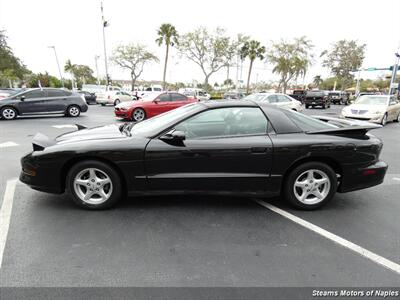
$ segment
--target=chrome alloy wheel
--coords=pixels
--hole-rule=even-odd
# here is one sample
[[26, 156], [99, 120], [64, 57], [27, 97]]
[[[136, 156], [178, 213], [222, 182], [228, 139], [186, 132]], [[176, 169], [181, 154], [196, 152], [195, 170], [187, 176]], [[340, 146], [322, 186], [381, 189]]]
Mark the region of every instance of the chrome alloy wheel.
[[310, 205], [316, 204], [322, 201], [326, 198], [329, 193], [331, 185], [330, 179], [326, 173], [320, 170], [315, 169], [311, 169], [306, 171], [299, 175], [295, 181], [293, 188], [295, 197], [301, 202], [305, 204]]
[[72, 106], [69, 110], [69, 114], [74, 117], [78, 116], [80, 112], [78, 108], [74, 106]]
[[134, 121], [138, 121], [137, 122], [144, 120], [145, 116], [145, 112], [141, 109], [135, 109], [133, 113], [133, 117]]
[[113, 186], [112, 182], [110, 178], [105, 172], [100, 170], [96, 168], [86, 168], [81, 171], [75, 176], [73, 184], [76, 195], [84, 202], [86, 203], [95, 205], [103, 203], [108, 200], [111, 196], [113, 191]]
[[15, 111], [13, 109], [9, 108], [5, 108], [2, 113], [3, 118], [7, 119], [8, 120], [14, 119], [16, 115]]

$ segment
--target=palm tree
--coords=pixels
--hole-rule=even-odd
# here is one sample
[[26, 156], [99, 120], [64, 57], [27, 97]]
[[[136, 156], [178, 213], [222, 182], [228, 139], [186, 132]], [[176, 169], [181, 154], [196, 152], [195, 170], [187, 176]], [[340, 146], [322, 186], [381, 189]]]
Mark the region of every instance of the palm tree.
[[321, 75], [316, 75], [313, 80], [313, 85], [314, 83], [315, 87], [319, 88], [320, 84], [323, 82], [323, 78], [322, 80]]
[[255, 40], [250, 40], [252, 41], [246, 41], [242, 47], [240, 51], [240, 56], [243, 61], [247, 56], [250, 60], [250, 64], [247, 82], [247, 85], [246, 92], [249, 93], [249, 89], [251, 73], [253, 64], [256, 58], [258, 58], [261, 60], [265, 59], [264, 58], [264, 54], [266, 51], [266, 47], [262, 46], [260, 42]]
[[76, 65], [71, 63], [71, 61], [72, 60], [68, 59], [64, 67], [64, 71], [70, 74], [71, 74], [72, 82], [72, 89], [74, 89], [74, 82], [76, 70]]
[[156, 43], [160, 46], [163, 44], [167, 45], [166, 46], [166, 51], [164, 67], [163, 80], [163, 89], [167, 88], [166, 87], [166, 75], [168, 59], [169, 51], [169, 47], [174, 45], [178, 43], [178, 35], [177, 31], [174, 26], [168, 23], [163, 23], [160, 27], [157, 32], [158, 36], [160, 36], [156, 39]]

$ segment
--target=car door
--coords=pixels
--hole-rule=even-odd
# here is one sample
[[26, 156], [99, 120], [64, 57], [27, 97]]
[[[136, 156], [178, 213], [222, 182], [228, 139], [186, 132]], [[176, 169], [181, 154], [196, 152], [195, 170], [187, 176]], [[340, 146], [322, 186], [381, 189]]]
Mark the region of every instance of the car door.
[[47, 92], [47, 96], [41, 103], [42, 108], [42, 112], [63, 112], [66, 110], [67, 106], [68, 98], [65, 91], [57, 89], [48, 89]]
[[169, 93], [162, 93], [155, 99], [154, 104], [152, 108], [156, 116], [157, 115], [163, 113], [172, 109], [172, 107], [171, 98]]
[[177, 108], [181, 106], [185, 105], [189, 103], [188, 99], [185, 95], [177, 93], [170, 93], [171, 101], [171, 109]]
[[46, 100], [46, 94], [45, 90], [36, 89], [22, 94], [20, 94], [15, 98], [20, 101], [15, 105], [21, 114], [32, 114], [39, 113], [43, 112], [42, 102]]
[[277, 97], [277, 106], [281, 107], [282, 108], [291, 109], [292, 103], [292, 102], [289, 98], [284, 95], [280, 94], [278, 94]]
[[394, 95], [393, 97], [390, 97], [389, 102], [388, 109], [387, 107], [388, 115], [388, 121], [398, 120], [397, 119], [400, 112], [400, 105], [398, 100], [397, 100]]
[[268, 127], [268, 121], [259, 107], [232, 107], [230, 108], [218, 108], [202, 112], [178, 124], [171, 130], [182, 131], [185, 135], [185, 140], [178, 143], [170, 142], [158, 137], [151, 140], [145, 150], [145, 164], [147, 175], [147, 186], [149, 190], [180, 191], [194, 191], [205, 192], [210, 191], [233, 192], [253, 192], [257, 191], [268, 192], [270, 188], [269, 181], [272, 159], [272, 143], [267, 133]]

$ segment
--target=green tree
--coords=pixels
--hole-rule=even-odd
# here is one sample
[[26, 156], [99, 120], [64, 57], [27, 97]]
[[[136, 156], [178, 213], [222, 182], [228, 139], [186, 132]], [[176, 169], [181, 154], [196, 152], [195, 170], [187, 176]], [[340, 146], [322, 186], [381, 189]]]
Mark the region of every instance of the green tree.
[[137, 80], [143, 72], [145, 64], [153, 62], [159, 62], [159, 59], [152, 53], [148, 51], [144, 45], [138, 44], [129, 44], [127, 45], [121, 45], [115, 48], [111, 59], [114, 63], [120, 67], [129, 71], [131, 78], [131, 88], [133, 92]]
[[15, 56], [12, 49], [8, 45], [7, 41], [7, 37], [4, 31], [0, 31], [0, 86], [9, 86], [9, 83], [19, 79], [19, 81], [23, 79], [24, 75], [29, 74], [30, 72], [21, 61], [18, 57]]
[[93, 75], [93, 71], [90, 67], [86, 65], [72, 64], [70, 59], [68, 59], [64, 67], [64, 71], [70, 74], [71, 74], [72, 78], [76, 81], [77, 85], [80, 86], [83, 84], [88, 83], [93, 83], [97, 82]]
[[240, 51], [240, 55], [242, 60], [243, 60], [248, 57], [250, 59], [250, 63], [247, 82], [246, 92], [249, 93], [250, 81], [251, 73], [253, 65], [254, 62], [256, 58], [258, 58], [262, 61], [265, 57], [264, 56], [266, 51], [266, 47], [262, 46], [260, 42], [255, 40], [249, 40], [251, 41], [246, 41], [243, 45]]
[[366, 44], [358, 44], [357, 41], [351, 40], [340, 40], [332, 45], [332, 47], [330, 50], [326, 50], [322, 52], [321, 57], [324, 57], [323, 66], [330, 68], [332, 74], [336, 76], [341, 83], [341, 89], [344, 90], [352, 84], [354, 76], [351, 73], [351, 72], [361, 68], [365, 53]]
[[320, 84], [323, 82], [323, 78], [322, 80], [321, 75], [316, 75], [313, 79], [313, 85], [317, 88], [319, 89]]
[[213, 33], [209, 33], [205, 28], [201, 27], [193, 31], [186, 34], [180, 37], [178, 47], [179, 53], [200, 67], [205, 77], [204, 82], [204, 87], [209, 89], [210, 85], [208, 84], [210, 76], [229, 64], [229, 60], [232, 55], [232, 51], [235, 51], [235, 47], [233, 47], [230, 38], [225, 35], [225, 29], [217, 28]]
[[155, 42], [160, 46], [165, 43], [166, 49], [165, 59], [164, 63], [163, 80], [163, 87], [165, 91], [166, 85], [166, 76], [169, 51], [170, 46], [174, 46], [174, 45], [178, 44], [178, 34], [176, 28], [172, 25], [167, 23], [163, 23], [157, 31], [158, 37]]
[[312, 62], [313, 56], [311, 52], [313, 46], [310, 40], [303, 36], [295, 39], [291, 42], [281, 41], [273, 44], [267, 55], [267, 59], [273, 66], [273, 73], [278, 73], [281, 77], [279, 83], [279, 87], [285, 93], [290, 81], [297, 80], [300, 75], [304, 77], [308, 69]]

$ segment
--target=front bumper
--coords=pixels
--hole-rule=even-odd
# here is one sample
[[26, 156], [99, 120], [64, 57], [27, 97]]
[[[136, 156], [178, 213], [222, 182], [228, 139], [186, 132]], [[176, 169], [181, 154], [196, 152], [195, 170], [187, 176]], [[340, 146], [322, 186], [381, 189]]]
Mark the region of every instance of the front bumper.
[[61, 177], [59, 171], [49, 166], [43, 165], [39, 166], [32, 155], [32, 152], [21, 159], [21, 163], [22, 169], [19, 178], [20, 181], [26, 184], [33, 189], [44, 192], [51, 193], [60, 194], [64, 192], [63, 186], [61, 182]]
[[346, 113], [342, 113], [341, 117], [344, 118], [359, 120], [366, 121], [379, 124], [381, 123], [383, 118], [383, 114], [376, 115], [368, 114], [363, 115], [357, 114]]
[[129, 119], [130, 118], [129, 113], [129, 112], [130, 111], [126, 110], [115, 109], [114, 112], [116, 117], [125, 119]]
[[381, 184], [383, 182], [388, 166], [385, 162], [379, 161], [375, 163], [364, 167], [352, 168], [347, 171], [345, 171], [341, 179], [341, 182], [338, 189], [338, 192], [348, 192], [367, 188]]

